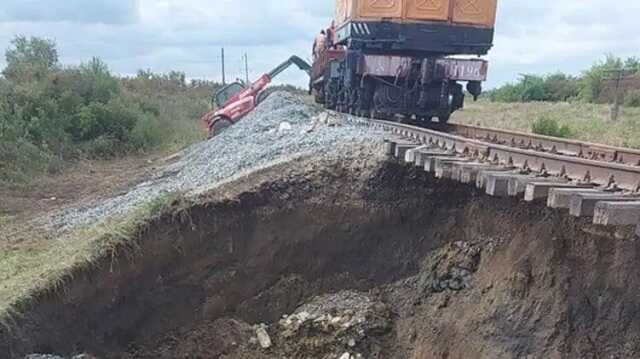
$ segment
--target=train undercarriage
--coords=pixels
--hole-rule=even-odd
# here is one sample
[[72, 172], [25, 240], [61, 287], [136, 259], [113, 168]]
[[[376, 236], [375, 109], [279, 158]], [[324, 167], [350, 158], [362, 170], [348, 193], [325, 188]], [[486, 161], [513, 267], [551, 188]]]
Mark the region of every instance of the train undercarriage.
[[337, 50], [328, 50], [313, 65], [311, 90], [317, 102], [330, 109], [378, 119], [393, 120], [399, 117], [408, 123], [428, 123], [434, 120], [445, 124], [453, 112], [463, 107], [465, 98], [463, 82], [467, 82], [466, 91], [477, 98], [481, 91], [481, 83], [487, 76], [487, 62], [479, 59], [457, 59], [442, 57], [421, 57], [367, 54], [359, 51]]
[[397, 22], [384, 20], [362, 21], [348, 19], [336, 28], [329, 28], [326, 33], [335, 34], [331, 48], [316, 54], [311, 73], [311, 90], [317, 101], [328, 108], [374, 118], [391, 120], [399, 117], [408, 122], [447, 122], [453, 112], [462, 108], [467, 94], [477, 98], [482, 90], [482, 82], [487, 80], [488, 62], [479, 57], [487, 54], [492, 45], [493, 29], [458, 24], [429, 22]]

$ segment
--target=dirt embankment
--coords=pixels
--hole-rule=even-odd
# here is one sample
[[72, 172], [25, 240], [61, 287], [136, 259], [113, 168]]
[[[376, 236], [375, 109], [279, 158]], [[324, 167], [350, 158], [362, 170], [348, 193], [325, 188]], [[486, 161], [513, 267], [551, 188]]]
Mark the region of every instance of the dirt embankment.
[[632, 358], [640, 356], [640, 243], [624, 232], [605, 231], [545, 208], [478, 195], [471, 187], [435, 180], [422, 173], [381, 159], [372, 153], [363, 153], [355, 163], [349, 157], [329, 162], [304, 161], [284, 164], [226, 186], [207, 197], [154, 221], [120, 258], [105, 258], [100, 266], [77, 277], [60, 293], [44, 298], [15, 323], [12, 331], [0, 333], [0, 357], [20, 358], [27, 353], [40, 352], [66, 354], [85, 352], [104, 358], [467, 358]]

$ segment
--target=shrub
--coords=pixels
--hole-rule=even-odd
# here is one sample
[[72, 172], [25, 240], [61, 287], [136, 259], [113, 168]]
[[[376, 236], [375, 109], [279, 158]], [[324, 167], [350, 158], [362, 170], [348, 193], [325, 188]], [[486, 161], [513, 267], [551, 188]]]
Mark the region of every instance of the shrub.
[[7, 65], [2, 74], [9, 80], [19, 82], [26, 82], [43, 79], [53, 70], [58, 67], [58, 54], [54, 40], [32, 37], [29, 39], [23, 36], [16, 36], [11, 42], [11, 47], [7, 50], [5, 54]]
[[518, 102], [547, 101], [551, 102], [572, 101], [578, 99], [592, 103], [604, 103], [612, 99], [611, 80], [612, 76], [616, 74], [615, 70], [624, 69], [629, 73], [635, 72], [640, 73], [640, 59], [633, 57], [624, 59], [608, 54], [604, 60], [595, 63], [579, 77], [568, 75], [562, 73], [548, 74], [544, 76], [532, 75], [524, 75], [516, 82], [503, 85], [494, 90], [487, 93], [488, 97], [493, 101], [500, 102]]
[[112, 74], [106, 64], [96, 57], [79, 66], [61, 67], [58, 62], [58, 54], [53, 42], [45, 39], [16, 37], [6, 53], [8, 65], [0, 78], [0, 182], [19, 182], [46, 171], [58, 173], [66, 162], [84, 156], [95, 158], [113, 157], [136, 151], [177, 149], [203, 138], [199, 123], [200, 116], [208, 109], [211, 93], [220, 85], [207, 81], [187, 81], [184, 73], [174, 71], [167, 74], [157, 74], [142, 70], [136, 78], [120, 78]]
[[168, 129], [162, 127], [157, 118], [148, 114], [144, 114], [137, 122], [131, 133], [130, 142], [134, 149], [139, 150], [146, 150], [158, 147], [162, 145], [163, 140]]
[[555, 137], [564, 138], [569, 138], [574, 136], [570, 128], [566, 125], [560, 126], [557, 120], [551, 118], [545, 117], [540, 117], [532, 123], [532, 132], [536, 134]]
[[575, 77], [561, 73], [557, 73], [546, 76], [544, 81], [545, 93], [546, 93], [545, 100], [553, 102], [564, 102], [572, 100], [579, 96], [580, 84], [579, 79]]
[[117, 99], [105, 104], [94, 102], [82, 108], [78, 114], [76, 123], [79, 129], [78, 134], [77, 141], [90, 141], [102, 137], [106, 137], [115, 139], [124, 142], [128, 139], [130, 133], [135, 126], [140, 113], [120, 99]]
[[582, 78], [580, 82], [580, 96], [585, 102], [599, 103], [603, 103], [611, 100], [612, 94], [608, 87], [610, 83], [609, 79], [615, 74], [615, 70], [624, 69], [631, 71], [640, 72], [640, 59], [631, 57], [624, 60], [609, 53], [603, 61], [596, 62], [590, 69], [582, 73]]
[[640, 90], [631, 90], [633, 91], [628, 92], [625, 97], [625, 106], [632, 107], [640, 107]]
[[33, 175], [42, 172], [46, 170], [49, 160], [49, 155], [33, 144], [21, 138], [10, 141], [0, 139], [0, 182], [17, 183], [27, 182]]
[[105, 135], [89, 140], [78, 145], [82, 152], [90, 158], [97, 159], [115, 157], [123, 154], [127, 152], [126, 148], [124, 147], [126, 144], [119, 140]]
[[492, 101], [503, 102], [521, 102], [544, 101], [557, 102], [570, 100], [578, 96], [579, 92], [579, 83], [577, 78], [563, 74], [558, 73], [546, 76], [524, 75], [517, 83], [511, 84], [507, 84], [495, 90], [490, 92], [489, 96]]

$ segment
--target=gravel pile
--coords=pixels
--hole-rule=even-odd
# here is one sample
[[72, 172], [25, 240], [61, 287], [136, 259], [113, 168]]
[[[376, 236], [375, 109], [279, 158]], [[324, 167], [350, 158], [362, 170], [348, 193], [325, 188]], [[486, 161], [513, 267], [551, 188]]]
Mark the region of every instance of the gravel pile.
[[137, 206], [165, 194], [176, 192], [195, 194], [211, 189], [221, 182], [248, 171], [309, 154], [320, 156], [336, 156], [348, 146], [376, 142], [382, 138], [382, 133], [360, 126], [351, 125], [344, 120], [336, 124], [319, 120], [322, 109], [307, 104], [300, 98], [285, 92], [275, 92], [244, 119], [215, 138], [194, 145], [183, 151], [182, 157], [178, 162], [166, 167], [153, 180], [141, 184], [131, 189], [127, 194], [104, 201], [66, 210], [50, 219], [50, 225], [57, 229], [65, 230], [80, 225], [91, 225], [112, 217], [124, 216]]

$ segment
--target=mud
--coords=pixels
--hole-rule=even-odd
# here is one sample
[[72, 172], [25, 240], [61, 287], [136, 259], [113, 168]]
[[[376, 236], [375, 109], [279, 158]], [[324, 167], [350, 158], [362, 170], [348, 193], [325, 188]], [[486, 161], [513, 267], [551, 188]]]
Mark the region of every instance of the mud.
[[173, 213], [156, 220], [119, 256], [107, 258], [96, 268], [79, 273], [62, 291], [42, 298], [0, 336], [0, 357], [21, 358], [27, 353], [90, 354], [100, 358], [614, 358], [634, 358], [640, 356], [640, 242], [632, 240], [631, 231], [602, 229], [542, 206], [483, 196], [468, 186], [433, 179], [426, 174], [380, 158], [369, 148], [337, 161], [297, 161], [267, 169], [251, 177], [231, 183], [187, 206], [178, 203]]

